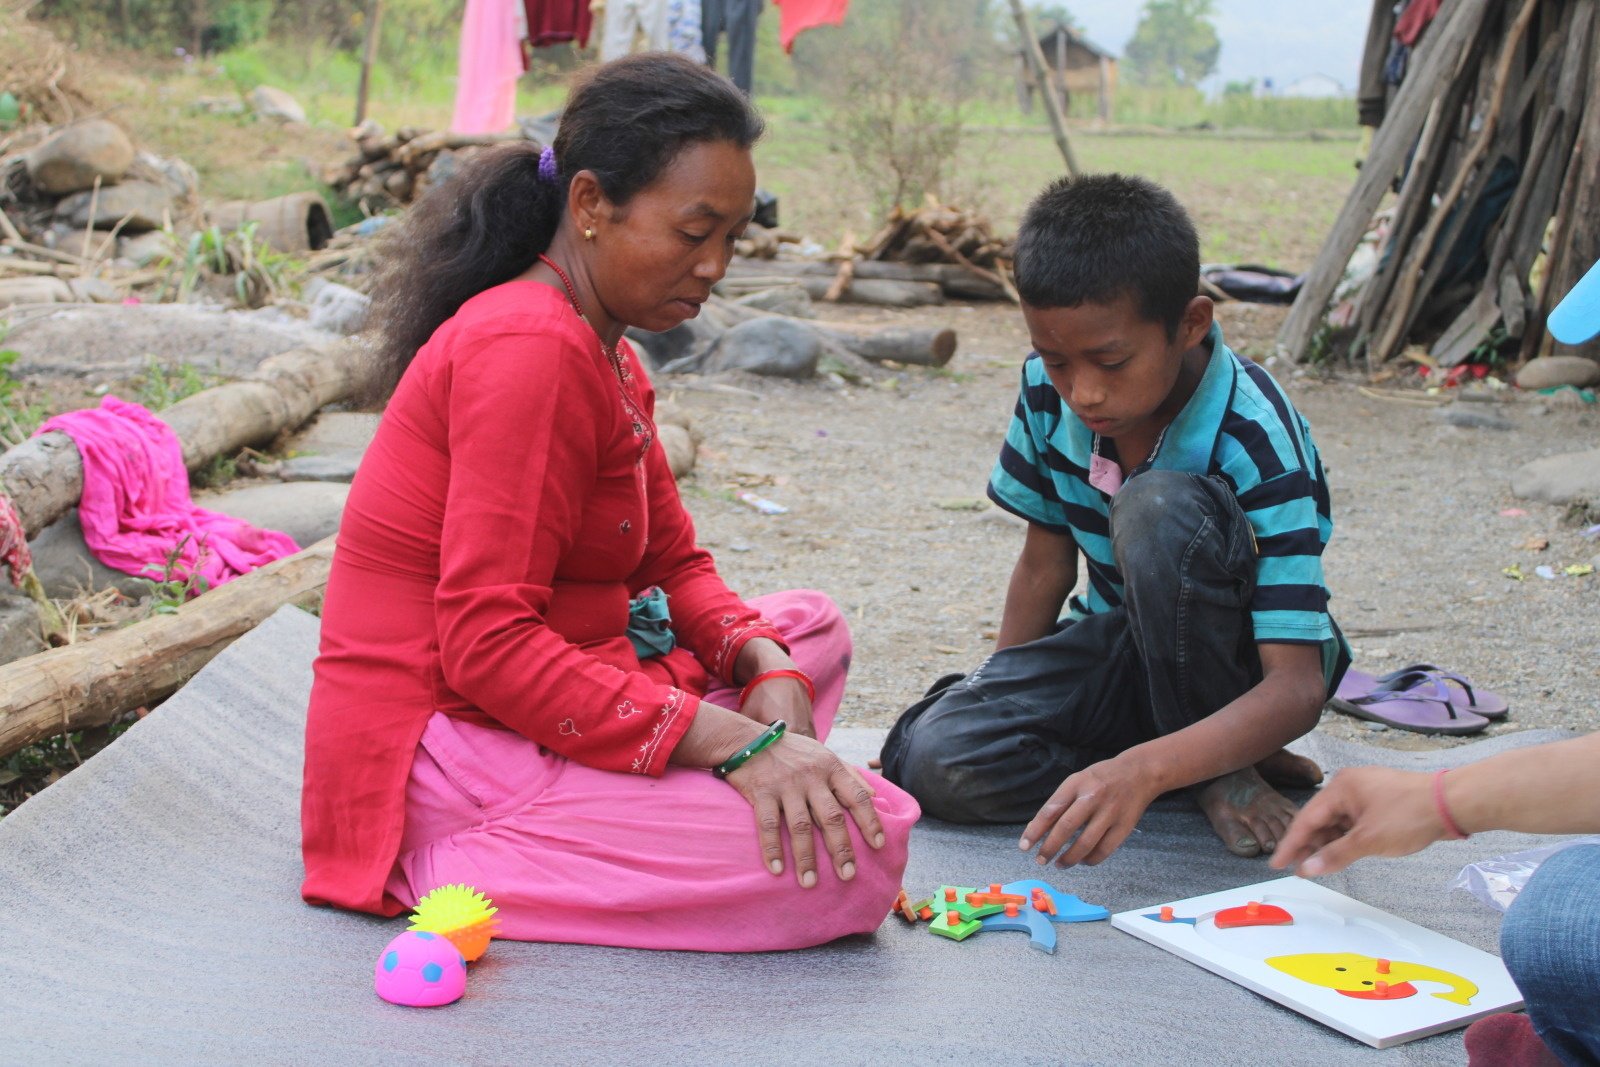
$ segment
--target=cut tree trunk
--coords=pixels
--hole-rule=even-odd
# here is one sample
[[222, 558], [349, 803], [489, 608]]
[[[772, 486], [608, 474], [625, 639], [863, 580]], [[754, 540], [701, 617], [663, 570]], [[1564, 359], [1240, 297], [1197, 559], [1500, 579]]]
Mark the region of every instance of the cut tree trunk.
[[880, 362], [887, 361], [934, 367], [946, 366], [958, 347], [956, 330], [945, 328], [893, 327], [862, 331], [844, 329], [829, 325], [814, 324], [819, 331], [848, 350], [865, 358]]
[[[821, 323], [809, 320], [795, 320], [815, 330], [829, 342], [853, 354], [879, 362], [889, 361], [926, 366], [941, 367], [947, 364], [957, 350], [958, 338], [955, 330], [947, 328], [901, 327], [853, 327], [840, 323]], [[732, 303], [714, 296], [707, 306], [710, 313], [718, 322], [728, 326], [760, 317], [786, 317], [773, 312]]]
[[46, 651], [0, 667], [0, 757], [53, 735], [106, 724], [123, 712], [158, 701], [174, 692], [235, 639], [254, 628], [282, 605], [310, 601], [325, 587], [334, 547], [333, 537], [209, 591], [169, 615], [159, 615], [74, 645]]
[[[265, 359], [249, 377], [199, 392], [158, 413], [176, 433], [183, 447], [184, 463], [192, 470], [240, 448], [268, 443], [279, 433], [304, 423], [320, 408], [359, 393], [373, 368], [363, 346], [347, 341], [324, 348], [299, 348]], [[0, 481], [15, 505], [30, 537], [77, 505], [82, 489], [82, 461], [68, 436], [57, 432], [30, 439], [0, 455]]]

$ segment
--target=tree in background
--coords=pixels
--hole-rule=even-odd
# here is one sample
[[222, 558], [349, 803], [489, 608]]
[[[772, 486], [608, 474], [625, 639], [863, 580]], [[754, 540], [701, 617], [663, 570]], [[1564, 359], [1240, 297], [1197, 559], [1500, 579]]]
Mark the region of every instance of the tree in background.
[[1079, 21], [1064, 4], [1054, 3], [1035, 3], [1030, 5], [1030, 14], [1035, 26], [1040, 32], [1044, 32], [1051, 22], [1058, 22], [1081, 36], [1084, 29]]
[[1157, 87], [1175, 86], [1192, 88], [1216, 70], [1220, 49], [1220, 42], [1213, 20], [1215, 13], [1213, 0], [1147, 0], [1134, 34], [1124, 48], [1124, 59], [1133, 80], [1139, 84]]
[[996, 7], [986, 0], [855, 0], [842, 27], [813, 30], [799, 40], [794, 57], [804, 85], [824, 99], [836, 148], [850, 159], [878, 211], [919, 205], [925, 194], [939, 195], [963, 147], [968, 113], [987, 76], [1007, 70], [997, 29]]

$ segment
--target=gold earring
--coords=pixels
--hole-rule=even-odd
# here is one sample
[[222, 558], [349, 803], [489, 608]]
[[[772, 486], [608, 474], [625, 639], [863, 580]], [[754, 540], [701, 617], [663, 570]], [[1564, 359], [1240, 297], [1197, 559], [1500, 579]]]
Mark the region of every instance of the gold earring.
[[586, 228], [584, 231], [584, 239], [591, 241], [596, 237], [593, 228]]

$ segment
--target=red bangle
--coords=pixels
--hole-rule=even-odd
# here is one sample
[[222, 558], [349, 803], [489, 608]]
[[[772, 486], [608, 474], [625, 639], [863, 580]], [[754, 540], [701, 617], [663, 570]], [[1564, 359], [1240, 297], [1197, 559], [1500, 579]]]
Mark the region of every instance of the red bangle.
[[1436, 809], [1448, 835], [1453, 839], [1464, 840], [1471, 836], [1458, 825], [1450, 811], [1444, 795], [1443, 786], [1443, 778], [1448, 773], [1448, 769], [1438, 771], [1433, 775], [1432, 790]]
[[781, 668], [761, 672], [751, 679], [741, 690], [739, 702], [741, 709], [753, 690], [760, 684], [771, 679], [788, 677], [797, 680], [806, 688], [809, 701], [815, 702], [815, 687], [811, 679], [801, 670], [790, 668]]

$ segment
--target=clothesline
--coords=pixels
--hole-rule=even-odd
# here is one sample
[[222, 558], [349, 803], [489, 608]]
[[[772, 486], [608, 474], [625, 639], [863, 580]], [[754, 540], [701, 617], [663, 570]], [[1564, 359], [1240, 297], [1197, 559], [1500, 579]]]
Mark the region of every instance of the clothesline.
[[[715, 65], [719, 39], [726, 37], [728, 76], [748, 94], [752, 88], [756, 28], [764, 0], [606, 0], [591, 7], [592, 0], [467, 0], [460, 37], [458, 85], [451, 130], [463, 134], [500, 133], [514, 123], [517, 81], [528, 68], [528, 50], [571, 42], [586, 49], [592, 34], [596, 7], [602, 9], [605, 23], [600, 50], [602, 62], [627, 54], [641, 35], [650, 50], [670, 50]], [[779, 39], [786, 54], [791, 53], [797, 37], [807, 30], [826, 25], [840, 25], [846, 16], [850, 0], [772, 0], [780, 12]]]

